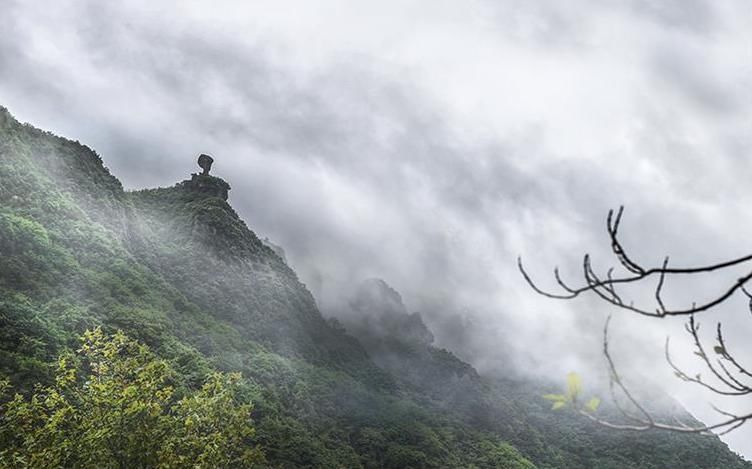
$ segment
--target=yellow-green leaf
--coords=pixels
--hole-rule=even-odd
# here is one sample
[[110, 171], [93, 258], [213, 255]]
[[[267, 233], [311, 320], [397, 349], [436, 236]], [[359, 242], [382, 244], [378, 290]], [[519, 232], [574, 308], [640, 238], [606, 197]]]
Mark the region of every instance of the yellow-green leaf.
[[593, 413], [597, 410], [600, 404], [601, 400], [597, 397], [592, 397], [585, 406], [585, 409], [590, 412]]
[[577, 373], [571, 372], [567, 376], [567, 392], [570, 399], [574, 399], [581, 393], [582, 389], [582, 382], [580, 377]]
[[561, 394], [548, 394], [541, 396], [545, 399], [550, 401], [559, 402], [563, 402], [567, 400], [566, 396]]

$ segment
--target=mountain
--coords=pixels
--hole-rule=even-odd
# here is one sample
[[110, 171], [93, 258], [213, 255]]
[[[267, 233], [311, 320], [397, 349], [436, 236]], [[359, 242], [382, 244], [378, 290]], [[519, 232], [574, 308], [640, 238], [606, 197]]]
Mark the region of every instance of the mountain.
[[552, 391], [551, 384], [485, 377], [449, 351], [433, 347], [433, 335], [417, 313], [409, 313], [398, 293], [381, 280], [370, 280], [352, 294], [351, 306], [336, 320], [323, 317], [314, 299], [284, 259], [284, 252], [268, 240], [259, 240], [228, 203], [229, 183], [208, 174], [196, 174], [172, 187], [128, 192], [106, 168], [98, 155], [88, 147], [16, 121], [7, 110], [0, 107], [0, 372], [20, 394], [31, 392], [35, 383], [50, 383], [54, 372], [50, 364], [65, 350], [77, 348], [77, 337], [87, 329], [119, 330], [147, 345], [177, 371], [178, 388], [196, 389], [211, 371], [241, 371], [246, 395], [254, 402], [255, 439], [271, 467], [331, 467], [672, 468], [751, 468], [715, 437], [653, 433], [631, 434], [606, 430], [563, 412], [552, 412], [540, 395]]
[[[629, 467], [669, 468], [678, 467], [746, 467], [735, 456], [716, 461], [706, 459], [706, 452], [720, 442], [714, 437], [700, 437], [661, 432], [640, 433], [614, 432], [564, 413], [551, 411], [550, 403], [539, 397], [546, 392], [560, 392], [555, 384], [545, 380], [520, 379], [517, 374], [484, 376], [450, 352], [432, 345], [433, 337], [418, 313], [410, 313], [397, 292], [381, 279], [371, 279], [363, 282], [351, 296], [348, 310], [335, 312], [349, 331], [359, 339], [375, 362], [397, 379], [401, 386], [423, 396], [429, 396], [438, 412], [450, 412], [469, 425], [501, 436], [534, 461], [541, 467], [590, 467], [594, 468]], [[699, 423], [671, 398], [658, 389], [639, 389], [653, 413], [670, 419], [675, 417], [689, 424]], [[607, 401], [598, 409], [613, 421], [620, 420], [618, 410]]]

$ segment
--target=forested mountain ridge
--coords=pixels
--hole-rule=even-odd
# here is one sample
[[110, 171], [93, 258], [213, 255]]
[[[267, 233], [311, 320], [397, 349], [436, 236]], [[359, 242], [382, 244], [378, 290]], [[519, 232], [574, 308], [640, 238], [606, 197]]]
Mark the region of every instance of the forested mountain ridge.
[[[449, 352], [433, 347], [430, 330], [380, 283], [354, 293], [353, 312], [375, 320], [388, 309], [381, 327], [360, 323], [345, 324], [357, 337], [350, 336], [338, 322], [322, 317], [311, 294], [288, 265], [249, 229], [220, 193], [205, 189], [226, 182], [204, 175], [198, 191], [193, 178], [168, 188], [126, 192], [95, 152], [85, 146], [17, 122], [6, 110], [0, 107], [0, 372], [21, 393], [29, 393], [34, 383], [50, 383], [54, 371], [50, 365], [63, 350], [77, 348], [77, 337], [88, 329], [120, 330], [148, 346], [178, 372], [178, 389], [196, 389], [213, 370], [242, 372], [246, 394], [254, 404], [255, 443], [263, 450], [270, 467], [348, 467], [669, 468], [751, 468], [714, 437], [608, 432], [563, 413], [551, 413], [546, 402], [537, 397], [549, 390], [544, 385], [487, 379]], [[392, 327], [389, 321], [404, 321], [403, 327]], [[384, 291], [392, 303], [379, 302]]]

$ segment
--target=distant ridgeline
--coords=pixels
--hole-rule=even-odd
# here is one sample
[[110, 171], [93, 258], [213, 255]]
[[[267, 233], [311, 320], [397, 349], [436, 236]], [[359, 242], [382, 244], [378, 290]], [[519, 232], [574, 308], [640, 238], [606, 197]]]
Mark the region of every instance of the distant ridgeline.
[[[79, 335], [100, 325], [107, 334], [119, 330], [146, 345], [174, 371], [169, 381], [177, 399], [194, 391], [215, 371], [242, 373], [242, 400], [253, 402], [254, 437], [247, 444], [260, 446], [270, 467], [377, 468], [471, 467], [478, 468], [751, 468], [715, 437], [661, 433], [624, 433], [601, 428], [565, 412], [552, 412], [541, 394], [558, 391], [558, 385], [484, 377], [448, 351], [434, 347], [431, 332], [417, 314], [408, 312], [397, 292], [380, 280], [371, 280], [355, 293], [342, 321], [323, 318], [311, 294], [285, 261], [282, 249], [254, 234], [228, 203], [229, 184], [210, 174], [213, 158], [200, 155], [201, 172], [172, 187], [126, 192], [91, 148], [17, 122], [4, 108], [0, 108], [0, 379], [7, 377], [14, 391], [29, 394], [36, 383], [52, 384], [55, 371], [51, 366], [60, 354], [80, 349]], [[0, 415], [0, 467], [32, 467], [8, 458], [4, 450], [36, 425], [9, 430]], [[37, 444], [56, 444], [54, 438]]]

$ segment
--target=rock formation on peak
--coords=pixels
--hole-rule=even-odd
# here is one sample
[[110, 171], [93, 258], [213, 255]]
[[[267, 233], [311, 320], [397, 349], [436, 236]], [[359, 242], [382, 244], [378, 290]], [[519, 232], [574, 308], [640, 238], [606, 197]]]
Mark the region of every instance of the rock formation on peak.
[[198, 165], [203, 169], [202, 175], [208, 176], [212, 166], [214, 159], [210, 156], [206, 154], [200, 154], [198, 158]]
[[222, 179], [209, 174], [214, 160], [212, 157], [206, 154], [201, 154], [198, 158], [198, 164], [202, 169], [202, 173], [195, 173], [191, 174], [191, 179], [184, 181], [178, 184], [194, 192], [203, 194], [209, 197], [218, 197], [225, 201], [228, 201], [228, 193], [231, 188], [229, 184]]

